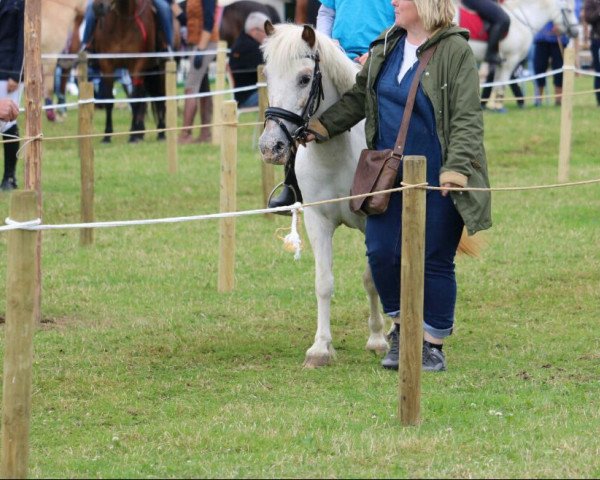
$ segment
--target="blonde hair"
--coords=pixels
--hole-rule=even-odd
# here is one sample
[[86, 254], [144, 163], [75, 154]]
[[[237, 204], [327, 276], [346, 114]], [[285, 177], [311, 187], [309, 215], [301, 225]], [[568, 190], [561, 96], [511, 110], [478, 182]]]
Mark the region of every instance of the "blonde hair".
[[417, 11], [425, 29], [430, 32], [446, 27], [452, 24], [456, 10], [453, 0], [414, 0]]

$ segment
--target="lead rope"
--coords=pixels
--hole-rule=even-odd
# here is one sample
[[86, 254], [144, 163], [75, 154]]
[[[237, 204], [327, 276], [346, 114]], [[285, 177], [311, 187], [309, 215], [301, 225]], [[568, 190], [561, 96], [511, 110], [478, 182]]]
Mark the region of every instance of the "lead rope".
[[[303, 247], [303, 243], [299, 232], [300, 218], [300, 214], [302, 211], [302, 205], [300, 202], [296, 202], [291, 210], [292, 214], [292, 219], [290, 231], [285, 237], [278, 236], [283, 242], [283, 249], [289, 252], [294, 252], [294, 259], [298, 261], [301, 257], [301, 251]], [[280, 229], [277, 231], [284, 230], [288, 230], [286, 229]]]

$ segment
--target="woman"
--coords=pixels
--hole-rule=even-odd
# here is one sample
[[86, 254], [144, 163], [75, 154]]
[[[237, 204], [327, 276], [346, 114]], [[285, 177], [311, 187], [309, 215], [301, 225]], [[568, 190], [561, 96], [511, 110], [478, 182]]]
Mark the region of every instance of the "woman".
[[[553, 70], [560, 70], [563, 66], [563, 51], [569, 42], [568, 36], [564, 34], [560, 35], [553, 22], [549, 22], [534, 36], [534, 46], [533, 61], [534, 73], [537, 75], [545, 73], [550, 65]], [[561, 100], [563, 76], [561, 72], [553, 76], [553, 80], [555, 95], [555, 106], [561, 106]], [[541, 106], [547, 79], [543, 76], [536, 79], [537, 91], [537, 97], [534, 102], [536, 106]]]
[[[400, 125], [405, 103], [420, 55], [431, 46], [438, 46], [420, 82], [410, 123], [404, 154], [427, 156], [427, 180], [430, 185], [446, 187], [489, 187], [483, 140], [483, 120], [480, 106], [478, 73], [475, 59], [467, 42], [468, 32], [453, 25], [454, 8], [452, 0], [391, 0], [395, 10], [395, 25], [371, 45], [369, 58], [357, 78], [355, 86], [319, 118], [310, 123], [311, 135], [306, 139], [323, 141], [345, 131], [366, 117], [365, 131], [369, 149], [393, 148]], [[470, 234], [491, 227], [491, 200], [489, 191], [442, 191], [427, 192], [423, 370], [440, 371], [447, 367], [442, 345], [453, 329], [456, 294], [454, 258], [464, 224]], [[399, 356], [399, 281], [401, 234], [401, 193], [393, 193], [387, 212], [368, 217], [366, 229], [367, 254], [374, 280], [386, 314], [393, 318], [395, 325], [390, 335], [391, 348], [381, 364], [386, 368], [397, 369]]]

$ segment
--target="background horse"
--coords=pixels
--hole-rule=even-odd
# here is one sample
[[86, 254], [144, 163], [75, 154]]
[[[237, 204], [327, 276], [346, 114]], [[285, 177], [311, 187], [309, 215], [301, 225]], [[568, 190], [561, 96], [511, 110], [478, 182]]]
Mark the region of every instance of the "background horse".
[[[319, 53], [324, 98], [315, 114], [317, 115], [340, 98], [343, 93], [352, 87], [359, 67], [342, 53], [329, 38], [314, 31], [311, 27], [282, 24], [277, 25], [264, 44], [265, 68], [268, 86], [269, 105], [299, 114], [308, 102], [315, 70], [314, 53]], [[335, 229], [342, 224], [365, 232], [365, 218], [354, 214], [350, 211], [348, 202], [342, 202], [304, 209], [305, 224], [314, 254], [316, 271], [315, 283], [318, 309], [317, 330], [314, 344], [306, 351], [305, 366], [312, 367], [324, 365], [330, 362], [334, 355], [330, 325], [330, 304], [333, 290], [332, 253], [332, 240]], [[365, 148], [364, 124], [360, 124], [349, 131], [327, 142], [320, 144], [312, 142], [305, 147], [300, 147], [296, 156], [296, 175], [305, 202], [329, 199], [348, 195], [361, 148]], [[370, 306], [370, 314], [368, 323], [371, 332], [365, 348], [380, 353], [385, 352], [388, 347], [384, 332], [384, 321], [380, 312], [378, 297], [368, 263], [362, 280], [368, 294]], [[267, 163], [284, 164], [293, 153], [293, 147], [278, 124], [268, 120], [259, 141], [261, 153]], [[283, 119], [290, 132], [298, 128]]]
[[[166, 45], [159, 30], [151, 0], [93, 0], [97, 19], [91, 42], [92, 50], [97, 53], [110, 54], [135, 53], [145, 53], [165, 50]], [[147, 91], [152, 97], [165, 95], [164, 59], [148, 58], [104, 58], [98, 60], [101, 76], [100, 97], [106, 99], [113, 99], [113, 89], [115, 69], [120, 68], [127, 69], [131, 75], [133, 86], [132, 98], [144, 98]], [[131, 132], [145, 130], [144, 120], [146, 109], [146, 102], [136, 102], [131, 104], [132, 115]], [[165, 101], [152, 102], [153, 109], [159, 129], [165, 127]], [[113, 133], [112, 113], [113, 104], [105, 104], [106, 116], [105, 134]], [[144, 139], [144, 133], [131, 133], [129, 141], [133, 143]], [[103, 143], [110, 143], [111, 137], [107, 135], [103, 138]], [[166, 138], [164, 132], [159, 132], [158, 139]]]
[[[78, 41], [78, 28], [82, 21], [87, 0], [44, 0], [41, 4], [41, 54], [58, 54], [65, 50], [70, 38], [76, 37]], [[53, 104], [54, 88], [54, 77], [57, 61], [48, 59], [43, 61], [43, 72], [45, 105]], [[67, 76], [74, 64], [73, 60], [62, 60], [59, 62], [64, 72]], [[46, 109], [46, 114], [49, 120], [55, 120], [54, 112]], [[59, 97], [59, 103], [65, 100]]]
[[[576, 37], [578, 33], [577, 26], [577, 19], [574, 12], [573, 0], [506, 0], [501, 7], [509, 14], [511, 22], [507, 36], [500, 43], [499, 48], [500, 54], [504, 61], [496, 70], [494, 81], [499, 82], [507, 82], [519, 63], [527, 57], [535, 35], [548, 21], [553, 21], [560, 31], [572, 37]], [[483, 30], [483, 23], [479, 20], [478, 27], [474, 28], [472, 22], [474, 14], [460, 6], [460, 25], [470, 29], [471, 33], [470, 45], [478, 61], [483, 62], [487, 47], [486, 34]], [[498, 86], [495, 91], [497, 100], [501, 102], [504, 96], [504, 86]]]
[[219, 31], [220, 39], [227, 42], [227, 46], [229, 49], [244, 29], [244, 23], [249, 14], [255, 11], [263, 13], [269, 17], [272, 23], [278, 23], [281, 21], [279, 15], [273, 6], [264, 4], [249, 0], [242, 0], [226, 5], [223, 9]]

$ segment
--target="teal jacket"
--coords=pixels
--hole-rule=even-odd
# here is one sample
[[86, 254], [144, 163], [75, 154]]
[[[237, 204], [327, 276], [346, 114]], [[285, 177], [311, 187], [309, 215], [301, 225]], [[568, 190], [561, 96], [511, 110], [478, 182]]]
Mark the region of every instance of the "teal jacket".
[[[464, 187], [489, 187], [486, 157], [483, 144], [483, 118], [479, 95], [479, 81], [475, 59], [468, 43], [468, 31], [455, 26], [440, 29], [418, 49], [417, 56], [431, 46], [437, 44], [437, 48], [421, 79], [421, 86], [432, 104], [435, 114], [436, 126], [442, 152], [442, 165], [439, 183], [451, 182]], [[364, 118], [366, 139], [369, 148], [373, 149], [378, 127], [378, 104], [374, 86], [385, 59], [406, 32], [398, 27], [392, 27], [372, 43], [368, 59], [361, 71], [357, 74], [355, 86], [318, 118], [331, 137], [343, 133]], [[491, 194], [487, 191], [451, 192], [452, 198], [464, 222], [469, 234], [489, 228], [491, 224]]]

